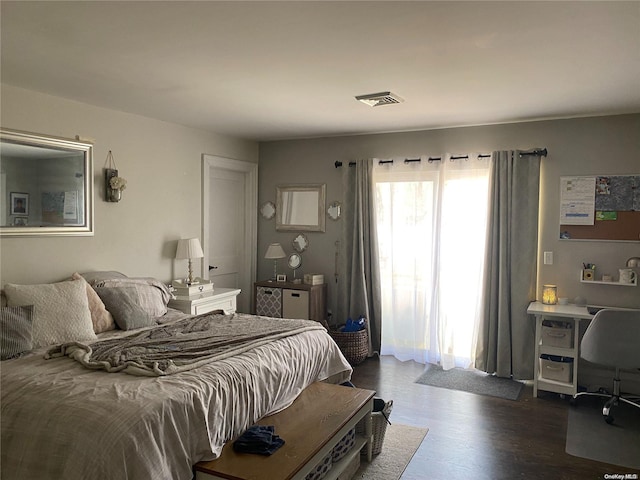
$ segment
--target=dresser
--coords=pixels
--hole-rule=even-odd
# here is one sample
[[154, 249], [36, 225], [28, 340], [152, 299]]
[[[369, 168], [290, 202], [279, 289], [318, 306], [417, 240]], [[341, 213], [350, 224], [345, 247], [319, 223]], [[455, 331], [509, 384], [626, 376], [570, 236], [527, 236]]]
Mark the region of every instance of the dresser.
[[185, 313], [195, 315], [207, 313], [216, 310], [223, 310], [225, 314], [235, 313], [236, 309], [236, 297], [241, 291], [240, 289], [230, 288], [216, 288], [211, 292], [207, 292], [200, 294], [192, 295], [187, 298], [182, 297], [170, 300], [167, 306], [181, 311]]
[[285, 318], [308, 319], [317, 321], [326, 320], [326, 297], [327, 287], [326, 283], [317, 285], [297, 284], [289, 282], [262, 281], [254, 283], [254, 298], [255, 314], [279, 318]]

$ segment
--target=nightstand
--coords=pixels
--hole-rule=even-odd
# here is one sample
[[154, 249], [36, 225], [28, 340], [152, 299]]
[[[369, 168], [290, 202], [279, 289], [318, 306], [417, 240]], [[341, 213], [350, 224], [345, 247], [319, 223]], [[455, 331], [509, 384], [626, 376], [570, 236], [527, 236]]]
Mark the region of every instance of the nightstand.
[[260, 281], [254, 284], [254, 296], [255, 314], [260, 315], [281, 318], [307, 319], [321, 321], [326, 319], [326, 295], [327, 287], [325, 283], [316, 285], [298, 284], [287, 282]]
[[185, 313], [194, 315], [207, 313], [216, 310], [223, 310], [225, 314], [231, 314], [236, 312], [236, 297], [241, 291], [240, 289], [228, 288], [215, 288], [213, 292], [208, 292], [191, 296], [187, 299], [173, 299], [169, 301], [168, 306], [181, 311]]

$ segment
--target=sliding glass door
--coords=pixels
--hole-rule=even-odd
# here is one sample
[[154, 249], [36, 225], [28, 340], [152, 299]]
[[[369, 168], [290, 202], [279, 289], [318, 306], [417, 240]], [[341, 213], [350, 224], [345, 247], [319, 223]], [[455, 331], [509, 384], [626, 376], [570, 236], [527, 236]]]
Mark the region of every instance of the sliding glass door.
[[401, 360], [413, 360], [423, 363], [440, 363], [446, 369], [456, 366], [468, 368], [472, 363], [476, 326], [482, 307], [481, 295], [484, 260], [488, 195], [489, 160], [475, 158], [470, 155], [468, 159], [453, 160], [446, 156], [439, 162], [377, 166], [373, 173], [376, 186], [376, 214], [381, 276], [382, 314], [382, 338], [381, 355], [392, 355]]

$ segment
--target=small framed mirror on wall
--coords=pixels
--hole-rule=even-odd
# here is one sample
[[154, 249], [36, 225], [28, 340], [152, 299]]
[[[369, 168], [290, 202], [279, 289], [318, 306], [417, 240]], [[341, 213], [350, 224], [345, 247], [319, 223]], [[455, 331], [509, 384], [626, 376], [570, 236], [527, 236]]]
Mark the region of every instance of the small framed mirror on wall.
[[277, 195], [276, 208], [276, 231], [310, 231], [325, 232], [325, 196], [326, 184], [307, 184], [305, 185], [285, 185], [277, 186], [276, 191]]
[[340, 202], [336, 201], [335, 201], [331, 203], [327, 209], [327, 214], [331, 220], [337, 221], [341, 216], [341, 211], [342, 207]]
[[276, 211], [276, 207], [274, 203], [270, 201], [266, 201], [260, 208], [260, 213], [263, 218], [268, 220], [272, 219], [275, 215]]
[[85, 236], [93, 235], [93, 144], [84, 142], [12, 130], [2, 128], [0, 134], [0, 236], [44, 236], [48, 235]]
[[308, 239], [305, 234], [300, 233], [293, 239], [292, 244], [293, 249], [297, 252], [300, 253], [304, 252], [308, 247], [309, 243]]

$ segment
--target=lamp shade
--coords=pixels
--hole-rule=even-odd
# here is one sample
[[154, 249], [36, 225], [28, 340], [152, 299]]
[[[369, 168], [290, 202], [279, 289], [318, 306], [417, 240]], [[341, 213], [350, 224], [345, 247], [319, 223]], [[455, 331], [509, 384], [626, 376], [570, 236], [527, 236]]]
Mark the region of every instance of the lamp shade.
[[542, 303], [545, 304], [554, 305], [558, 303], [557, 290], [556, 285], [543, 285], [542, 299]]
[[176, 259], [183, 259], [200, 258], [205, 257], [198, 238], [192, 238], [190, 239], [179, 239], [176, 252]]
[[280, 243], [273, 243], [269, 245], [264, 258], [267, 259], [276, 259], [285, 258], [286, 254], [283, 249]]

